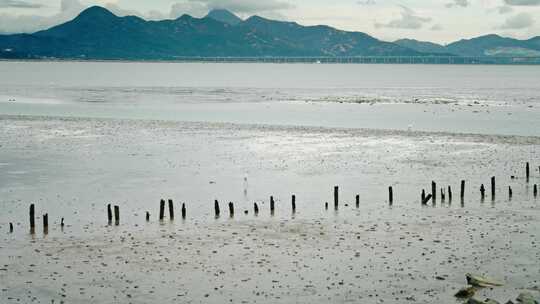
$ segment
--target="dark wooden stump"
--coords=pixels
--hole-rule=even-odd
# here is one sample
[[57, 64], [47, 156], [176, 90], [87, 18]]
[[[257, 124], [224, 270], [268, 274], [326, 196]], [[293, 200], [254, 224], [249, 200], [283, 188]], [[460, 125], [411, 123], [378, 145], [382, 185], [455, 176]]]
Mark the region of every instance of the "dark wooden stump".
[[107, 207], [108, 224], [109, 225], [113, 224], [112, 223], [113, 217], [111, 204], [108, 204]]
[[172, 221], [174, 218], [174, 204], [172, 199], [169, 199], [168, 202], [169, 216]]
[[422, 202], [422, 205], [427, 205], [427, 204], [432, 198], [432, 194], [428, 194], [424, 199]]
[[336, 186], [334, 188], [334, 206], [336, 210], [338, 209], [339, 205], [339, 188], [340, 187]]
[[437, 187], [435, 181], [432, 181], [432, 197], [431, 199], [433, 204], [436, 204], [436, 199], [437, 195], [436, 197]]
[[150, 212], [146, 211], [146, 221], [149, 222], [150, 220]]
[[482, 202], [485, 198], [485, 187], [483, 183], [480, 188]]
[[271, 196], [270, 199], [270, 210], [272, 215], [274, 214], [275, 208], [275, 204], [273, 196]]
[[14, 230], [13, 223], [10, 222], [9, 225], [10, 233], [13, 233]]
[[259, 208], [257, 203], [254, 203], [254, 212], [255, 216], [258, 216], [259, 212]]
[[165, 205], [165, 200], [161, 199], [163, 200], [160, 200], [160, 207], [159, 220], [162, 221], [163, 221], [164, 217]]
[[234, 217], [234, 204], [231, 202], [230, 201], [228, 205], [229, 207], [229, 213], [231, 218]]
[[494, 176], [492, 177], [491, 178], [491, 194], [492, 200], [495, 200], [496, 190], [496, 180]]
[[184, 202], [182, 205], [181, 213], [182, 215], [182, 219], [186, 220], [184, 219], [186, 219], [186, 214], [187, 212], [186, 207]]
[[120, 221], [120, 211], [119, 206], [115, 205], [114, 207], [115, 221], [115, 225], [119, 225]]
[[325, 210], [328, 210], [329, 203], [327, 202], [325, 202]]
[[526, 165], [526, 180], [527, 184], [529, 182], [530, 174], [530, 169], [529, 162], [527, 162]]
[[440, 189], [441, 197], [441, 203], [443, 203], [444, 205], [446, 198], [446, 194], [445, 196], [444, 188], [442, 188]]
[[509, 186], [508, 189], [509, 200], [512, 200], [513, 192], [511, 186]]
[[62, 216], [61, 221], [61, 227], [62, 229], [65, 225], [64, 224], [64, 219]]
[[48, 234], [48, 214], [44, 214], [43, 217], [43, 228], [44, 234]]
[[293, 193], [291, 200], [293, 201], [291, 201], [292, 205], [292, 212], [293, 214], [296, 213], [296, 197]]
[[393, 189], [391, 185], [388, 190], [389, 192], [389, 205], [392, 206], [393, 204]]
[[426, 199], [426, 196], [425, 189], [423, 189], [421, 195], [421, 204], [423, 205], [426, 203], [424, 203]]
[[215, 216], [217, 219], [220, 215], [220, 209], [218, 200], [215, 200], [214, 204]]
[[461, 181], [461, 185], [460, 196], [462, 204], [464, 202], [465, 192], [465, 180], [463, 180]]
[[538, 195], [538, 186], [536, 183], [533, 188], [533, 196], [536, 198]]
[[452, 191], [451, 186], [448, 186], [448, 200], [451, 205], [452, 202]]
[[358, 209], [360, 205], [360, 195], [357, 194], [355, 198], [356, 200], [356, 208]]
[[30, 228], [32, 235], [35, 231], [35, 205], [31, 203], [29, 211], [30, 224]]

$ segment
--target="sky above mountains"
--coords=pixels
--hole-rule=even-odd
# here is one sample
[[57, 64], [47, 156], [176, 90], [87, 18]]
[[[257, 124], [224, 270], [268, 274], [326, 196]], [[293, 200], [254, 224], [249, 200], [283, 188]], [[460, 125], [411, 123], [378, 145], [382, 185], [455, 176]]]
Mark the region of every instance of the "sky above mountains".
[[174, 19], [185, 13], [200, 18], [213, 8], [225, 8], [244, 18], [255, 14], [274, 19], [294, 21], [304, 25], [325, 24], [346, 30], [365, 32], [381, 39], [392, 41], [404, 37], [443, 43], [447, 43], [464, 38], [470, 38], [491, 33], [522, 39], [540, 35], [540, 0], [365, 0], [0, 0], [0, 33], [34, 32], [70, 20], [88, 6], [99, 5], [106, 7], [118, 15], [137, 15], [149, 20]]

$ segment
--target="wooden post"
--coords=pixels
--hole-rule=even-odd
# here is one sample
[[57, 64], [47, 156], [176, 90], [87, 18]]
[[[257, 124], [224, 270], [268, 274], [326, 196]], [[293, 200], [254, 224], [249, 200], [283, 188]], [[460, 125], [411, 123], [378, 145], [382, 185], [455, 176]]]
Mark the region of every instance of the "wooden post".
[[329, 206], [328, 202], [325, 202], [325, 210], [328, 210], [328, 204]]
[[215, 200], [214, 205], [215, 212], [215, 216], [217, 219], [220, 215], [220, 209], [218, 200]]
[[115, 225], [119, 225], [120, 221], [120, 211], [119, 206], [115, 205], [114, 207], [115, 221]]
[[462, 180], [461, 183], [461, 188], [460, 197], [463, 204], [465, 193], [465, 180]]
[[9, 222], [11, 223], [9, 223], [10, 233], [13, 233], [14, 230], [13, 223]]
[[169, 214], [170, 220], [173, 220], [174, 218], [174, 204], [172, 199], [170, 199], [168, 200], [168, 204]]
[[159, 220], [162, 221], [163, 221], [164, 217], [165, 204], [165, 200], [161, 199], [160, 202], [160, 207]]
[[422, 189], [421, 198], [421, 204], [424, 205], [425, 203], [424, 204], [426, 197], [425, 189]]
[[61, 228], [65, 227], [64, 226], [64, 219], [62, 216], [61, 221]]
[[529, 162], [527, 162], [526, 165], [526, 180], [527, 184], [529, 182], [530, 172]]
[[437, 189], [436, 184], [433, 180], [432, 183], [432, 199], [431, 197], [433, 204], [436, 204], [436, 195]]
[[149, 222], [150, 220], [150, 212], [146, 211], [146, 221]]
[[48, 234], [48, 214], [44, 214], [43, 217], [43, 228], [44, 234]]
[[445, 201], [445, 195], [444, 188], [442, 188], [440, 189], [441, 197], [441, 203], [444, 203]]
[[275, 208], [275, 204], [273, 196], [271, 196], [270, 199], [270, 210], [272, 215], [274, 214]]
[[512, 199], [513, 192], [511, 186], [509, 186], [508, 188], [509, 192], [508, 190], [509, 198], [509, 200], [513, 200]]
[[496, 181], [494, 175], [491, 179], [491, 194], [492, 200], [495, 200], [496, 183]]
[[536, 183], [533, 188], [533, 195], [535, 199], [538, 195], [538, 186]]
[[357, 194], [356, 197], [356, 207], [358, 210], [360, 203], [360, 195]]
[[185, 202], [184, 204], [183, 202], [181, 211], [182, 217], [182, 219], [186, 219], [187, 210], [186, 209]]
[[259, 210], [258, 204], [256, 203], [254, 203], [254, 212], [255, 216], [258, 216]]
[[448, 186], [448, 200], [451, 205], [452, 202], [452, 193], [451, 186]]
[[338, 209], [339, 203], [339, 188], [340, 187], [336, 186], [334, 188], [334, 205], [335, 209]]
[[427, 197], [426, 196], [422, 202], [422, 205], [427, 205], [427, 203], [428, 203], [431, 198], [432, 200], [432, 194], [428, 194]]
[[31, 203], [29, 212], [30, 222], [30, 228], [32, 235], [35, 231], [35, 207], [33, 203], [32, 205]]
[[389, 205], [392, 206], [393, 204], [393, 189], [391, 185], [389, 188]]
[[234, 218], [234, 204], [231, 202], [230, 201], [228, 205], [229, 207], [229, 211], [231, 219], [233, 216]]
[[480, 188], [482, 202], [485, 198], [485, 187], [483, 183]]
[[109, 226], [110, 224], [111, 226], [113, 217], [112, 213], [112, 209], [111, 204], [108, 204], [107, 207], [108, 223]]
[[292, 198], [292, 213], [294, 214], [296, 211], [296, 197], [293, 193]]

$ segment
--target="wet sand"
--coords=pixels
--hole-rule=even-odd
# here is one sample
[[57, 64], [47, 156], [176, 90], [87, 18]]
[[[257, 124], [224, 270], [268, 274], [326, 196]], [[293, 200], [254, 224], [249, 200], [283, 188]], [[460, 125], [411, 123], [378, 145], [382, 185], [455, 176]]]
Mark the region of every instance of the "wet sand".
[[[540, 137], [530, 137], [328, 128], [102, 119], [1, 116], [0, 121], [0, 165], [3, 173], [0, 177], [0, 250], [0, 302], [11, 303], [113, 303], [227, 303], [455, 303], [454, 293], [466, 284], [465, 273], [481, 273], [505, 282], [505, 286], [480, 291], [479, 298], [490, 297], [504, 303], [526, 289], [539, 297], [540, 279], [540, 201], [532, 196], [532, 185], [539, 182]], [[420, 190], [430, 188], [432, 179], [441, 187], [453, 186], [454, 201], [421, 207]], [[157, 221], [159, 199], [174, 198], [177, 220]], [[107, 227], [106, 203], [118, 204], [121, 209], [121, 225]], [[32, 237], [28, 232], [28, 205], [36, 203], [37, 233]], [[493, 202], [489, 196], [489, 177], [497, 176], [497, 196]], [[340, 186], [340, 209], [335, 211], [332, 205], [334, 184]], [[41, 214], [48, 212], [50, 225], [48, 236], [41, 232]], [[459, 201], [459, 180], [468, 180], [464, 206]], [[524, 182], [524, 163], [531, 161], [531, 182]], [[276, 213], [270, 217], [268, 202], [270, 194], [276, 198]], [[213, 199], [221, 202], [222, 216], [214, 219]], [[482, 203], [478, 189], [482, 182], [488, 187], [488, 197]], [[387, 186], [394, 186], [394, 206], [388, 207]], [[236, 217], [229, 218], [225, 205], [235, 201]], [[297, 214], [291, 212], [290, 195], [297, 195]], [[179, 215], [181, 202], [187, 204], [187, 218], [183, 221]], [[253, 216], [252, 202], [259, 202], [260, 215]], [[354, 195], [361, 194], [360, 208], [354, 208]], [[513, 200], [508, 201], [507, 186], [514, 187]], [[14, 234], [8, 234], [8, 222], [16, 224]], [[144, 212], [151, 211], [151, 222], [145, 223]], [[60, 217], [66, 218], [66, 228], [59, 228]], [[324, 210], [324, 202], [330, 202], [330, 210]]]

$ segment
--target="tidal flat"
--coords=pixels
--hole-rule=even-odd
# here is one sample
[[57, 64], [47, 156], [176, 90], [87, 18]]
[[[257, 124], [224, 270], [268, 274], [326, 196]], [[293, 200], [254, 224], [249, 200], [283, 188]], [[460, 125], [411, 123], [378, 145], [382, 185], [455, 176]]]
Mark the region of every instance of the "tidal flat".
[[[533, 195], [533, 184], [539, 184], [540, 137], [531, 136], [482, 135], [435, 132], [334, 128], [245, 124], [4, 115], [0, 117], [0, 196], [0, 250], [0, 297], [2, 303], [146, 303], [150, 302], [173, 303], [455, 303], [454, 293], [466, 286], [465, 273], [483, 274], [503, 282], [505, 286], [478, 290], [477, 298], [492, 298], [504, 303], [524, 291], [540, 296], [540, 200]], [[420, 190], [430, 191], [432, 181], [445, 190], [451, 185], [454, 200], [421, 206]], [[159, 199], [173, 199], [177, 218], [158, 221]], [[107, 203], [118, 205], [122, 216], [118, 226], [107, 224]], [[489, 186], [491, 176], [497, 177], [496, 197], [480, 199], [479, 185]], [[36, 234], [29, 234], [28, 208], [31, 202], [36, 205]], [[49, 234], [42, 233], [41, 214], [49, 213]], [[339, 209], [333, 209], [333, 187], [339, 185]], [[464, 202], [459, 199], [460, 180], [467, 180]], [[531, 181], [525, 181], [525, 162], [531, 162]], [[230, 218], [226, 206], [228, 202], [235, 202], [235, 216]], [[276, 198], [276, 213], [270, 215], [269, 196]], [[214, 200], [218, 200], [222, 210], [220, 218], [214, 216]], [[394, 186], [394, 203], [389, 207], [388, 186]], [[187, 208], [185, 220], [178, 216], [182, 202]], [[291, 194], [296, 194], [296, 214], [291, 211]], [[253, 214], [253, 202], [259, 204], [259, 215]], [[361, 195], [358, 209], [355, 205], [355, 195]], [[14, 224], [14, 233], [8, 233], [9, 222]], [[508, 198], [508, 187], [513, 187], [513, 198]], [[144, 219], [147, 211], [151, 214], [149, 223]]]

